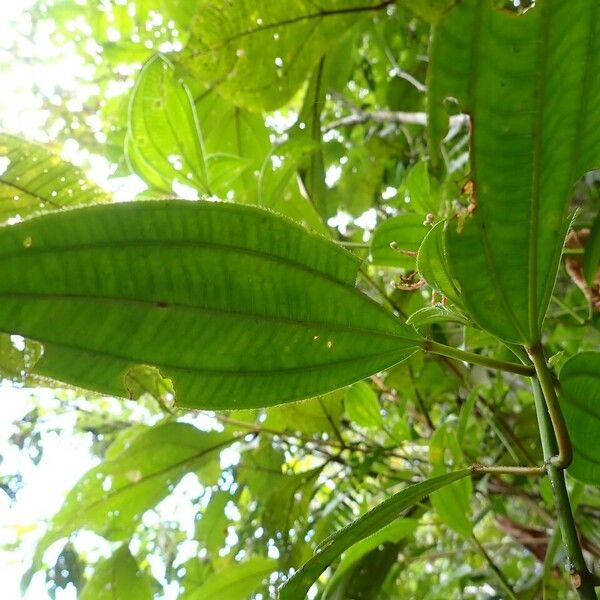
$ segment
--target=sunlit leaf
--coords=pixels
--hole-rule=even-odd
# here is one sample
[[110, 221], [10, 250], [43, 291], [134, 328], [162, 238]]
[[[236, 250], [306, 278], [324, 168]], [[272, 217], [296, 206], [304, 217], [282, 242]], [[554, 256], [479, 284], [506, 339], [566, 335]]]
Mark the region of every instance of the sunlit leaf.
[[196, 188], [203, 193], [209, 193], [209, 185], [202, 139], [193, 99], [188, 88], [176, 73], [172, 64], [163, 55], [155, 55], [145, 64], [138, 77], [130, 99], [128, 129], [126, 141], [127, 156], [134, 171], [152, 187], [168, 194], [173, 194], [173, 184], [178, 183]]
[[195, 77], [218, 89], [219, 93], [241, 105], [255, 109], [274, 109], [284, 104], [301, 85], [323, 54], [340, 40], [340, 32], [345, 32], [358, 21], [384, 10], [391, 3], [379, 0], [330, 0], [324, 8], [309, 0], [292, 0], [284, 3], [267, 0], [240, 1], [232, 3], [227, 0], [204, 0], [199, 3], [188, 45], [176, 60]]
[[198, 585], [185, 591], [184, 600], [199, 600], [223, 598], [229, 600], [246, 600], [277, 567], [277, 561], [263, 556], [253, 556], [243, 562], [226, 564], [216, 572], [210, 575]]
[[462, 111], [471, 115], [471, 208], [462, 227], [450, 222], [447, 231], [451, 271], [460, 284], [465, 304], [476, 322], [502, 339], [531, 345], [539, 341], [541, 328], [553, 289], [568, 222], [567, 214], [572, 185], [584, 172], [600, 164], [600, 18], [600, 6], [596, 0], [542, 1], [520, 16], [496, 8], [491, 0], [464, 0], [445, 14], [436, 28], [431, 53], [429, 84], [431, 143], [436, 152], [448, 126], [444, 106], [446, 98], [456, 98]]

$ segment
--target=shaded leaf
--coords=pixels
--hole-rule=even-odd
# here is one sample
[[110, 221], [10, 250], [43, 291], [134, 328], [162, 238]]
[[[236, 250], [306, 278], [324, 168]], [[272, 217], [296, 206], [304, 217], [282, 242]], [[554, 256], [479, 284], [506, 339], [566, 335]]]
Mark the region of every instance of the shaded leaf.
[[539, 341], [541, 328], [555, 281], [568, 223], [567, 214], [572, 185], [584, 172], [600, 164], [600, 66], [600, 4], [595, 0], [543, 1], [519, 16], [495, 8], [492, 1], [465, 0], [446, 13], [436, 28], [432, 47], [429, 78], [430, 90], [430, 129], [432, 146], [437, 153], [449, 119], [444, 111], [445, 98], [456, 98], [462, 110], [471, 116], [471, 177], [473, 184], [472, 207], [462, 229], [451, 223], [447, 230], [451, 271], [460, 284], [467, 309], [479, 325], [504, 340], [532, 345]]
[[160, 201], [115, 204], [48, 215], [0, 230], [0, 259], [3, 275], [0, 285], [0, 329], [42, 342], [45, 353], [34, 369], [38, 374], [103, 393], [126, 396], [123, 378], [130, 368], [140, 363], [158, 368], [173, 384], [179, 405], [209, 408], [252, 408], [309, 397], [339, 388], [400, 362], [420, 348], [417, 333], [354, 288], [357, 260], [344, 250], [267, 211], [230, 204]]
[[568, 470], [569, 474], [584, 483], [596, 485], [600, 485], [600, 442], [597, 434], [600, 429], [600, 352], [583, 352], [574, 356], [565, 363], [560, 372], [560, 383], [561, 387], [560, 400], [561, 406], [567, 425], [573, 448], [573, 461]]
[[408, 487], [393, 495], [377, 506], [338, 532], [328, 538], [316, 548], [315, 555], [300, 568], [280, 589], [280, 600], [294, 600], [305, 597], [312, 584], [328, 566], [346, 550], [358, 542], [377, 532], [384, 527], [399, 518], [402, 512], [415, 504], [434, 491], [470, 475], [470, 468], [436, 477]]

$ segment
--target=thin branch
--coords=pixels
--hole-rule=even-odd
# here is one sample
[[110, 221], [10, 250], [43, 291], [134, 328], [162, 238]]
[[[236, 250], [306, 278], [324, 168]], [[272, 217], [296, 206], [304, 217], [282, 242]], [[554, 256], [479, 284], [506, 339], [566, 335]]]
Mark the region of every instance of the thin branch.
[[[368, 122], [383, 123], [395, 123], [409, 125], [414, 125], [427, 126], [427, 114], [424, 112], [393, 111], [387, 110], [365, 111], [355, 108], [352, 113], [324, 125], [323, 132], [345, 126], [349, 126]], [[459, 114], [450, 116], [450, 129], [460, 126], [467, 123], [469, 118], [467, 114]]]

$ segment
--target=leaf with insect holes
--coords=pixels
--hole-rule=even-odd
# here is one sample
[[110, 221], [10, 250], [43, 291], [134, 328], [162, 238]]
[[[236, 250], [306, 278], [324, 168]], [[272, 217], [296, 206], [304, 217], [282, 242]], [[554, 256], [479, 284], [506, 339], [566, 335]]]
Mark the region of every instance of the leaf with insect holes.
[[600, 3], [596, 0], [540, 1], [520, 16], [497, 8], [492, 0], [463, 0], [445, 13], [435, 28], [431, 50], [429, 77], [429, 120], [431, 144], [436, 156], [449, 123], [444, 107], [447, 98], [455, 98], [463, 111], [471, 116], [471, 171], [474, 205], [461, 230], [454, 221], [447, 226], [447, 248], [451, 274], [458, 282], [467, 311], [482, 328], [507, 341], [533, 345], [539, 341], [543, 322], [553, 290], [569, 220], [568, 213], [572, 185], [584, 173], [600, 164]]
[[273, 405], [318, 395], [353, 383], [404, 360], [420, 348], [421, 340], [415, 331], [354, 287], [358, 260], [340, 247], [266, 210], [224, 203], [172, 201], [153, 201], [98, 206], [43, 216], [0, 230], [0, 331], [21, 335], [44, 344], [44, 353], [34, 370], [38, 374], [95, 391], [120, 396], [128, 395], [124, 380], [131, 369], [140, 364], [158, 369], [163, 377], [171, 379], [178, 406], [237, 409]]

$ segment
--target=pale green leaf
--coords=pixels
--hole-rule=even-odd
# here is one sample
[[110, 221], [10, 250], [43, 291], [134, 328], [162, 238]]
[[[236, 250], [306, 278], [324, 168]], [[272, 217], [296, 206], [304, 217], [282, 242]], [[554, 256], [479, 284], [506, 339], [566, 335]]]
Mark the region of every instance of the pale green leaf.
[[344, 403], [346, 413], [352, 421], [361, 426], [369, 428], [383, 428], [383, 424], [378, 397], [370, 385], [367, 382], [361, 381], [350, 386], [346, 392]]
[[[457, 481], [430, 494], [430, 502], [443, 522], [468, 540], [472, 534], [471, 511], [470, 506], [472, 495], [472, 482], [470, 478]], [[463, 460], [462, 453], [456, 434], [448, 421], [436, 429], [431, 438], [429, 446], [429, 455], [432, 466], [432, 475], [437, 476], [444, 474], [449, 470], [446, 464], [446, 454], [449, 453], [454, 467], [460, 466]]]
[[45, 147], [8, 134], [0, 133], [0, 224], [17, 221], [32, 215], [53, 211], [66, 207], [106, 202], [110, 200], [110, 196], [96, 185], [90, 182], [81, 169], [66, 162]]
[[211, 599], [246, 600], [277, 567], [277, 561], [263, 556], [252, 556], [246, 561], [239, 563], [232, 563], [224, 566], [216, 572], [208, 576], [199, 587], [189, 590], [185, 595], [185, 600], [206, 600]]
[[139, 74], [130, 100], [126, 150], [129, 162], [133, 170], [151, 187], [169, 194], [173, 193], [173, 184], [178, 183], [196, 188], [203, 193], [209, 193], [209, 184], [200, 129], [192, 97], [188, 88], [177, 74], [171, 62], [161, 55], [155, 55], [144, 66]]
[[80, 529], [93, 531], [111, 540], [126, 539], [134, 530], [143, 513], [154, 506], [167, 495], [185, 474], [202, 466], [214, 455], [234, 441], [231, 436], [223, 433], [201, 431], [191, 425], [182, 423], [168, 423], [141, 431], [136, 430], [136, 435], [124, 444], [120, 444], [121, 452], [108, 458], [85, 474], [68, 493], [63, 505], [53, 518], [46, 533], [37, 546], [33, 564], [34, 569], [39, 568], [39, 563], [46, 549], [55, 541]]

